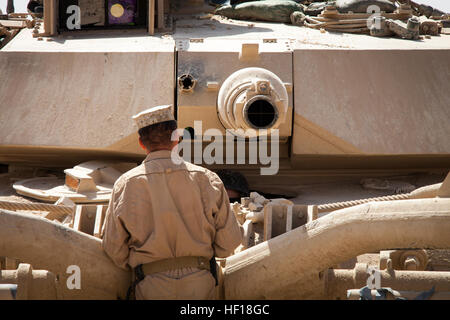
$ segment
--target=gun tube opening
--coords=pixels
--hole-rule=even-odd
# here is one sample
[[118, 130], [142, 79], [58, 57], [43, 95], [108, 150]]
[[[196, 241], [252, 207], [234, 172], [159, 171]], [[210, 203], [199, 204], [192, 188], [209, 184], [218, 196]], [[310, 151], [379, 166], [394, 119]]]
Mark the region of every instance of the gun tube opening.
[[271, 101], [264, 96], [256, 96], [247, 102], [244, 108], [244, 115], [245, 119], [250, 126], [256, 129], [264, 129], [272, 127], [278, 118], [278, 113], [277, 109], [271, 102]]
[[244, 68], [233, 73], [225, 80], [220, 88], [218, 95], [217, 104], [218, 115], [220, 120], [226, 129], [257, 129], [256, 136], [260, 134], [259, 129], [278, 129], [282, 123], [286, 120], [288, 105], [288, 95], [285, 86], [279, 77], [273, 73], [263, 68]]

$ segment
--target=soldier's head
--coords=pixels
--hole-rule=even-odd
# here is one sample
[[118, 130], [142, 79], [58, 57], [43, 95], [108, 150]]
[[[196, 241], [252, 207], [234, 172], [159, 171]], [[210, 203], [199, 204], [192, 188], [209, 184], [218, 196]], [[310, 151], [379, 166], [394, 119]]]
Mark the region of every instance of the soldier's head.
[[171, 141], [172, 134], [177, 128], [177, 122], [174, 120], [170, 120], [150, 125], [142, 128], [138, 130], [139, 138], [139, 142], [142, 148], [143, 148], [149, 152], [160, 150], [171, 150], [179, 141]]
[[164, 106], [159, 106], [145, 110], [133, 117], [133, 118], [138, 126], [139, 142], [141, 146], [147, 153], [162, 150], [172, 150], [178, 143], [178, 139], [171, 136], [177, 128], [177, 123], [174, 118], [173, 113], [173, 108], [170, 104]]

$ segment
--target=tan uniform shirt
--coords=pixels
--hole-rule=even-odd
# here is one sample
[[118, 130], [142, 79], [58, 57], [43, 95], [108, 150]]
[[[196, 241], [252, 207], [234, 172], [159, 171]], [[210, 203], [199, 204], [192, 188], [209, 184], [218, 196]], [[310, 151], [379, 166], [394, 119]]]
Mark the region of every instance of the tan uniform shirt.
[[171, 161], [171, 152], [163, 150], [150, 153], [141, 165], [127, 172], [116, 181], [107, 212], [103, 233], [103, 248], [117, 265], [126, 269], [128, 265], [134, 268], [138, 265], [166, 258], [186, 256], [200, 256], [211, 258], [214, 253], [218, 257], [225, 257], [231, 254], [241, 241], [242, 234], [236, 219], [230, 208], [228, 197], [222, 182], [216, 174], [206, 169], [184, 161], [178, 165]]

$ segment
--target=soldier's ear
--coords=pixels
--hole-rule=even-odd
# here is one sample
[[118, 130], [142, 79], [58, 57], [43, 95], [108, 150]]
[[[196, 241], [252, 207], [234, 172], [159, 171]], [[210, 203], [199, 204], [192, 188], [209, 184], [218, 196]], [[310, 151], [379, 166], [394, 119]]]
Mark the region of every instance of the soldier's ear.
[[149, 153], [149, 151], [144, 144], [141, 139], [141, 137], [139, 137], [139, 144], [142, 149], [147, 153]]

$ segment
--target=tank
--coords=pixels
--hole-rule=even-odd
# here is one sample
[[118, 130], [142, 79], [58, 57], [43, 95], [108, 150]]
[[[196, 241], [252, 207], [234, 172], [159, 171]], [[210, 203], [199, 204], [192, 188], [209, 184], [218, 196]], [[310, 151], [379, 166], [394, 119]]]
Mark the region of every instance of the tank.
[[[131, 117], [151, 106], [173, 104], [182, 140], [179, 150], [185, 159], [215, 171], [226, 169], [239, 172], [247, 179], [249, 192], [230, 205], [244, 231], [244, 241], [228, 259], [218, 259], [219, 281], [216, 292], [221, 299], [355, 299], [376, 296], [377, 289], [388, 288], [390, 297], [413, 299], [426, 291], [431, 299], [450, 299], [450, 266], [449, 262], [450, 192], [450, 113], [450, 39], [447, 16], [433, 21], [434, 12], [428, 9], [428, 18], [414, 18], [421, 6], [399, 4], [392, 13], [343, 12], [333, 4], [325, 5], [313, 16], [307, 4], [314, 1], [277, 1], [301, 8], [282, 22], [254, 20], [237, 10], [248, 3], [233, 4], [231, 14], [207, 1], [129, 0], [88, 1], [44, 0], [42, 13], [4, 15], [0, 22], [9, 38], [0, 50], [0, 297], [12, 298], [7, 291], [14, 287], [17, 299], [125, 299], [132, 274], [116, 267], [101, 249], [101, 231], [111, 188], [118, 176], [144, 159]], [[365, 25], [372, 18], [377, 29]], [[430, 36], [433, 27], [440, 28], [437, 35]], [[82, 272], [81, 290], [76, 274]], [[272, 0], [258, 2], [267, 6]]]

